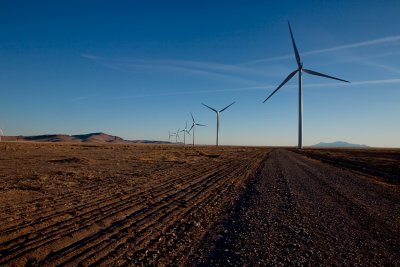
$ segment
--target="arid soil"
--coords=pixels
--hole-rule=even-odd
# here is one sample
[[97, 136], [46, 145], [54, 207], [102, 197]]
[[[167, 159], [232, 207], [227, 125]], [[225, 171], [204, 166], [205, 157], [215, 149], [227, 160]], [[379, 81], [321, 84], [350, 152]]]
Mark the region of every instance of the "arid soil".
[[[398, 151], [394, 150], [376, 154], [376, 150], [363, 150], [361, 157], [358, 150], [303, 150], [233, 147], [185, 147], [181, 145], [100, 145], [2, 142], [0, 146], [0, 265], [23, 266], [220, 266], [310, 265], [398, 265], [400, 258], [400, 190], [396, 180], [398, 169]], [[372, 165], [376, 171], [367, 167]]]
[[314, 149], [292, 150], [294, 151], [315, 159], [341, 167], [369, 174], [379, 178], [380, 179], [390, 183], [400, 184], [400, 149], [348, 149], [338, 148], [334, 149]]
[[183, 261], [203, 236], [224, 206], [232, 205], [242, 189], [246, 180], [257, 169], [269, 149], [243, 148], [222, 148], [134, 145], [88, 145], [76, 144], [8, 143], [2, 142], [0, 149], [0, 265], [70, 266], [85, 265], [113, 266], [126, 264], [133, 265], [175, 265]]
[[275, 149], [264, 162], [242, 197], [224, 218], [213, 226], [191, 263], [200, 266], [257, 266], [280, 265], [354, 265], [359, 264], [363, 266], [397, 266], [400, 261], [400, 193], [399, 186], [381, 182], [379, 177], [374, 177], [331, 166], [284, 149]]

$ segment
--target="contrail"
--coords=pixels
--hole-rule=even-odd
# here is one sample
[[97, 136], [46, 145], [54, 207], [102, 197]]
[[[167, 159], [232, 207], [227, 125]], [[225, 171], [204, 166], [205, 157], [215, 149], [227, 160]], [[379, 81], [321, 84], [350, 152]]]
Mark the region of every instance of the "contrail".
[[380, 84], [398, 84], [400, 83], [400, 79], [385, 79], [381, 80], [373, 80], [357, 81], [353, 81], [349, 84], [336, 83], [310, 84], [303, 87], [323, 87], [340, 86], [344, 86], [342, 85], [349, 86], [367, 85]]
[[[376, 45], [400, 41], [400, 35], [394, 35], [396, 36], [392, 36], [376, 39], [360, 42], [344, 45], [328, 48], [310, 51], [302, 53], [302, 55], [312, 55], [324, 53], [328, 52], [337, 51], [348, 49], [356, 48], [360, 47]], [[283, 56], [268, 58], [261, 59], [244, 62], [238, 65], [248, 65], [260, 63], [280, 60], [290, 58], [294, 57], [293, 56], [288, 54]]]
[[[163, 93], [145, 94], [122, 96], [114, 98], [112, 99], [126, 99], [148, 97], [168, 96], [185, 95], [201, 94], [212, 93], [238, 92], [243, 91], [255, 91], [275, 89], [276, 85], [266, 85], [264, 86], [242, 87], [235, 88], [217, 89], [190, 91], [180, 91]], [[310, 84], [304, 85], [304, 88], [315, 88], [326, 87], [349, 86], [371, 85], [376, 84], [400, 84], [400, 79], [384, 79], [382, 80], [373, 80], [357, 81], [353, 81], [349, 84], [338, 83], [332, 82], [334, 83], [320, 83]], [[297, 85], [289, 85], [286, 87], [297, 87]]]

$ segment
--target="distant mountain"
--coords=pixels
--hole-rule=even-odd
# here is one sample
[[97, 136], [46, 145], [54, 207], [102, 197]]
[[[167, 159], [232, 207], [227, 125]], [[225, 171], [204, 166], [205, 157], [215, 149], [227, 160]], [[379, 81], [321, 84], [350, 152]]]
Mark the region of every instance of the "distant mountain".
[[6, 136], [2, 137], [2, 141], [20, 141], [43, 142], [75, 142], [96, 143], [117, 143], [121, 144], [138, 143], [154, 144], [171, 143], [163, 141], [139, 140], [125, 140], [120, 137], [107, 134], [100, 132], [94, 133], [75, 135], [55, 134], [46, 135], [26, 136]]
[[347, 142], [341, 141], [337, 141], [335, 142], [328, 143], [322, 142], [318, 143], [318, 144], [311, 146], [314, 147], [344, 147], [361, 148], [365, 148], [370, 147], [364, 144], [352, 144]]

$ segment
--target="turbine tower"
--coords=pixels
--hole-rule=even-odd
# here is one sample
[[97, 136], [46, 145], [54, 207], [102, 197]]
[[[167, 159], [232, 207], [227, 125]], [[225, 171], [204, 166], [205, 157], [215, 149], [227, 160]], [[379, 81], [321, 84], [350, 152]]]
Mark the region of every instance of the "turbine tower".
[[302, 116], [303, 110], [302, 87], [302, 72], [304, 72], [312, 75], [319, 76], [336, 80], [349, 83], [349, 81], [337, 78], [327, 75], [311, 70], [303, 68], [303, 64], [302, 62], [297, 48], [295, 42], [289, 21], [288, 23], [289, 29], [294, 50], [296, 60], [298, 68], [287, 76], [287, 77], [268, 97], [262, 102], [264, 103], [273, 95], [297, 73], [298, 73], [299, 90], [298, 103], [298, 148], [302, 150], [302, 134], [303, 130], [302, 126], [303, 114]]
[[232, 103], [219, 111], [203, 103], [201, 104], [203, 105], [216, 113], [217, 117], [217, 129], [216, 142], [216, 146], [218, 146], [219, 142], [218, 144], [219, 139], [218, 141], [219, 135], [219, 128], [220, 122], [219, 124], [220, 118], [220, 113], [221, 113], [235, 103], [234, 101], [233, 103]]
[[184, 145], [186, 145], [186, 143], [185, 139], [186, 133], [190, 135], [189, 131], [187, 129], [187, 123], [186, 121], [185, 128], [179, 132], [183, 132], [184, 134]]
[[206, 125], [200, 124], [195, 122], [195, 120], [192, 114], [193, 113], [190, 113], [192, 118], [192, 125], [190, 129], [189, 128], [189, 132], [193, 129], [192, 135], [193, 143], [193, 147], [195, 144], [195, 126], [202, 126], [206, 127]]
[[170, 131], [168, 131], [169, 137], [168, 143], [169, 142], [170, 142], [171, 137], [175, 135], [172, 133], [171, 135]]
[[0, 143], [2, 140], [3, 135], [4, 136], [3, 130], [0, 128]]

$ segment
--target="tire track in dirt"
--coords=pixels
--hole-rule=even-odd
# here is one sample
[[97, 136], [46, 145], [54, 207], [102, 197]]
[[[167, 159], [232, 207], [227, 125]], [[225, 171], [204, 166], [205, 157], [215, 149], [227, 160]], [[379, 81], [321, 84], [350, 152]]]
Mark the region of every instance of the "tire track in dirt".
[[[186, 189], [191, 189], [181, 197], [177, 197], [180, 192], [167, 196], [168, 200], [166, 204], [153, 212], [150, 216], [154, 215], [157, 217], [144, 217], [142, 221], [151, 221], [151, 225], [149, 226], [145, 224], [145, 229], [135, 229], [135, 237], [142, 234], [149, 229], [153, 232], [157, 232], [157, 222], [163, 222], [164, 225], [168, 225], [168, 221], [163, 221], [162, 218], [178, 218], [182, 211], [178, 207], [174, 206], [175, 202], [186, 202], [190, 207], [190, 200], [195, 199], [201, 202], [204, 201], [197, 196], [203, 195], [208, 193], [211, 187], [217, 187], [227, 181], [230, 176], [235, 176], [237, 170], [232, 171], [232, 168], [237, 164], [233, 163], [220, 170], [213, 171], [211, 174], [207, 174], [205, 178], [198, 183], [189, 185]], [[146, 236], [145, 238], [131, 241], [135, 241], [135, 249], [139, 248], [138, 243], [144, 242], [152, 237]], [[114, 242], [114, 246], [121, 244], [125, 245], [126, 241], [124, 238], [119, 238], [118, 242]], [[123, 230], [131, 231], [132, 224]], [[101, 253], [96, 249], [96, 255]], [[165, 199], [157, 202], [164, 203]], [[178, 219], [175, 219], [169, 223], [173, 223]], [[141, 223], [135, 222], [135, 226]], [[167, 217], [165, 213], [169, 214]]]
[[[107, 206], [103, 203], [108, 200], [113, 200], [113, 203], [109, 204], [111, 205], [116, 202], [120, 201], [121, 199], [115, 200], [116, 196], [120, 199], [120, 191], [119, 193], [109, 196], [105, 198], [96, 199], [91, 202], [80, 205], [75, 206], [66, 210], [58, 209], [61, 205], [62, 208], [65, 204], [65, 201], [69, 202], [69, 199], [62, 199], [62, 201], [59, 205], [55, 205], [54, 210], [56, 210], [56, 213], [49, 216], [44, 216], [32, 222], [27, 225], [20, 225], [7, 229], [0, 231], [0, 236], [11, 232], [15, 233], [20, 228], [42, 224], [47, 220], [53, 218], [53, 216], [61, 215], [65, 215], [65, 213], [70, 213], [77, 210], [80, 210], [80, 217], [87, 214], [81, 210], [85, 209], [89, 209], [86, 212], [88, 213], [93, 212], [92, 208], [99, 205], [101, 209], [103, 209]], [[154, 174], [155, 180], [155, 186], [150, 187], [152, 188], [141, 191], [136, 192], [136, 188], [133, 188], [128, 191], [124, 191], [123, 193], [126, 194], [130, 192], [134, 192], [134, 195], [128, 195], [128, 197], [134, 197], [137, 195], [142, 198], [152, 195], [158, 192], [157, 190], [168, 188], [176, 183], [179, 183], [179, 181], [183, 181], [189, 177], [199, 175], [205, 171], [210, 167], [210, 163], [204, 163], [197, 167], [202, 169], [197, 172], [191, 172], [187, 170], [182, 171], [182, 175], [177, 176], [172, 179], [165, 175], [157, 179], [157, 174]], [[98, 195], [102, 196], [103, 191], [106, 192], [113, 192], [115, 188], [107, 188], [103, 190], [99, 191], [92, 191], [85, 188], [85, 192], [89, 192], [86, 197], [90, 197], [94, 195]], [[104, 210], [98, 210], [101, 212], [104, 212]], [[226, 163], [222, 162], [220, 165], [224, 164]], [[130, 202], [134, 199], [129, 199]], [[32, 229], [27, 229], [27, 232]]]
[[[168, 194], [172, 184], [178, 180], [178, 181], [182, 180], [180, 176], [177, 177], [179, 178], [171, 179], [171, 182], [166, 183], [165, 185], [163, 184], [154, 188], [155, 189], [151, 188], [148, 193], [144, 196], [142, 197], [150, 196], [153, 198], [158, 197], [153, 195], [156, 193], [156, 189], [163, 189], [168, 191], [161, 191], [157, 193], [162, 194]], [[116, 207], [111, 207], [111, 209], [114, 214], [119, 212], [118, 211], [120, 210], [113, 210], [113, 208], [118, 208], [118, 206], [126, 206], [130, 207], [131, 204], [129, 202], [135, 200], [133, 199], [127, 199]], [[49, 238], [57, 236], [57, 234], [63, 234], [61, 233], [63, 232], [59, 233], [59, 228], [53, 229], [55, 227], [59, 227], [58, 223], [55, 225], [50, 225], [49, 228], [53, 231], [54, 235], [47, 236], [45, 235], [44, 238]], [[72, 218], [76, 221], [83, 221], [87, 221], [91, 222], [92, 217], [95, 218], [99, 214], [95, 213], [90, 217], [85, 219], [85, 217], [81, 218], [87, 214], [84, 214], [78, 217], [80, 218]], [[68, 229], [74, 228], [74, 225], [71, 223], [69, 223], [71, 219], [69, 220], [65, 220], [60, 222], [62, 224], [66, 224], [67, 222], [67, 226], [72, 226]], [[36, 243], [41, 241], [36, 238], [35, 238], [31, 240], [33, 241], [32, 242]], [[40, 230], [43, 234], [46, 234], [46, 232], [42, 232], [48, 228], [44, 229], [40, 229]], [[148, 200], [146, 198], [144, 201], [140, 202], [140, 204], [142, 204]], [[23, 246], [29, 245], [29, 242], [25, 242]], [[96, 223], [97, 221], [101, 221], [102, 218], [98, 219], [93, 223]], [[104, 207], [100, 207], [98, 212], [103, 212], [100, 210]], [[73, 232], [68, 232], [65, 234], [73, 234]], [[81, 228], [86, 226], [88, 225], [84, 225], [79, 228]], [[135, 195], [131, 196], [135, 198]], [[28, 229], [29, 232], [32, 229]], [[183, 178], [187, 178], [189, 177], [185, 177]]]
[[[196, 201], [201, 202], [216, 191], [216, 187], [224, 185], [245, 169], [252, 165], [259, 153], [250, 152], [247, 160], [231, 158], [223, 161], [218, 161], [214, 166], [207, 163], [200, 164], [196, 166], [199, 171], [193, 172], [188, 171], [182, 176], [172, 179], [166, 177], [154, 181], [155, 187], [138, 192], [134, 192], [123, 199], [107, 202], [114, 197], [112, 195], [104, 200], [98, 199], [91, 203], [82, 205], [88, 210], [71, 218], [66, 218], [60, 222], [51, 224], [51, 217], [42, 219], [35, 224], [20, 227], [27, 228], [20, 233], [28, 233], [34, 229], [41, 235], [30, 238], [25, 234], [7, 241], [0, 246], [2, 255], [1, 264], [18, 263], [29, 261], [30, 253], [36, 264], [74, 264], [87, 258], [87, 262], [97, 261], [100, 256], [104, 257], [112, 253], [123, 254], [125, 251], [113, 252], [114, 248], [124, 244], [132, 234], [136, 236], [143, 235], [143, 239], [131, 240], [134, 244], [142, 242], [146, 247], [147, 232], [161, 232], [161, 226], [166, 223], [162, 228], [166, 228], [177, 221], [185, 213], [184, 205], [196, 205]], [[170, 217], [178, 219], [168, 221]], [[154, 233], [153, 240], [158, 236]], [[47, 225], [43, 222], [50, 221]], [[75, 224], [81, 221], [81, 225]]]
[[[212, 190], [205, 190], [201, 197], [197, 196], [201, 194], [196, 192], [196, 195], [191, 198], [196, 202], [183, 212], [181, 218], [187, 216], [195, 210], [201, 210], [201, 208], [211, 202], [215, 199], [224, 195], [224, 192], [228, 190], [228, 186], [224, 188], [220, 188], [220, 185], [226, 185], [228, 181], [233, 184], [247, 176], [250, 175], [254, 168], [254, 166], [250, 165], [243, 165], [239, 166], [235, 165], [237, 169], [232, 169], [225, 173], [220, 173], [217, 175], [222, 177], [226, 176], [223, 181], [219, 182], [219, 185], [207, 186]], [[126, 252], [130, 250], [134, 249], [133, 243], [125, 247], [122, 254], [119, 250], [120, 257], [116, 256], [110, 257], [113, 261], [100, 261], [107, 266], [116, 264], [116, 260], [123, 257], [127, 260]], [[179, 218], [169, 224], [170, 225], [164, 225], [162, 230], [152, 238], [153, 239], [147, 242], [150, 243], [156, 244], [156, 241], [163, 237], [161, 233], [165, 231], [173, 225], [175, 225], [177, 221], [182, 219]], [[260, 161], [258, 157], [254, 157], [254, 162]], [[233, 180], [229, 177], [235, 177]], [[147, 246], [148, 250], [152, 248]], [[96, 262], [95, 265], [96, 265], [100, 262]], [[215, 179], [220, 177], [214, 177]], [[187, 203], [191, 202], [189, 200]]]

